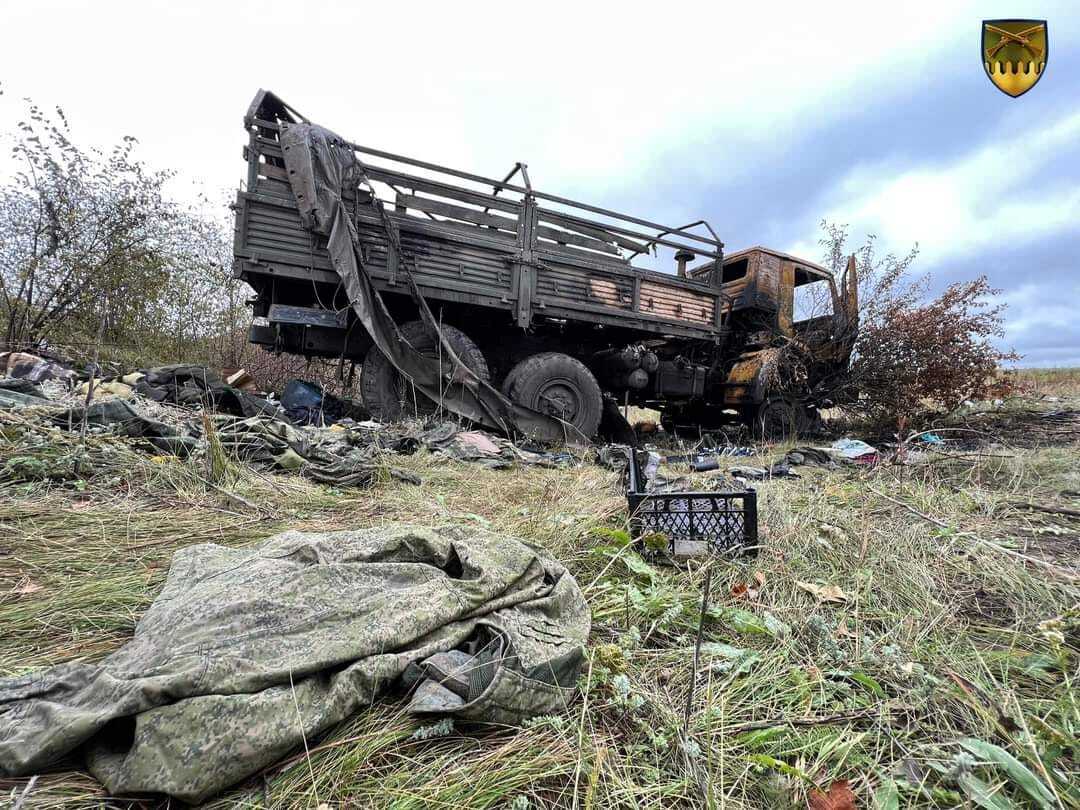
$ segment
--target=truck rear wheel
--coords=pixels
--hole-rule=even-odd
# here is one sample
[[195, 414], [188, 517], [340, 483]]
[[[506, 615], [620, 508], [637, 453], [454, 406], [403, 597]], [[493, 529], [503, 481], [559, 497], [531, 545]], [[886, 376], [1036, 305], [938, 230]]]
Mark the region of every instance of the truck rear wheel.
[[520, 362], [510, 371], [503, 383], [503, 393], [516, 403], [561, 419], [571, 424], [587, 438], [594, 437], [601, 420], [603, 407], [601, 391], [595, 377], [583, 363], [564, 353], [546, 352], [531, 356]]
[[[409, 382], [377, 347], [373, 346], [364, 359], [361, 372], [361, 393], [364, 404], [376, 421], [393, 422], [411, 416], [428, 416], [436, 412], [438, 406]], [[447, 342], [463, 364], [484, 380], [490, 379], [486, 360], [477, 345], [462, 330], [443, 324], [440, 328]], [[437, 360], [439, 356], [439, 345], [435, 336], [422, 321], [416, 320], [400, 326], [401, 335], [422, 355]], [[444, 363], [449, 368], [449, 360]]]

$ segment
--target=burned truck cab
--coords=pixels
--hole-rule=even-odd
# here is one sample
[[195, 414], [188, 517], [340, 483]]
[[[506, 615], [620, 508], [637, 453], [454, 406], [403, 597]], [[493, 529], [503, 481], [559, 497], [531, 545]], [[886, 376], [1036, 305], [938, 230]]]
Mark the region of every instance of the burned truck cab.
[[[693, 391], [690, 399], [670, 412], [668, 421], [676, 425], [680, 419], [693, 424], [721, 423], [733, 419], [748, 422], [785, 420], [805, 427], [817, 409], [831, 403], [814, 401], [812, 395], [815, 379], [807, 380], [806, 394], [795, 398], [787, 391], [781, 392], [778, 375], [785, 351], [795, 350], [802, 358], [811, 358], [807, 375], [819, 378], [847, 365], [857, 328], [857, 277], [853, 258], [839, 288], [831, 272], [819, 265], [773, 249], [755, 246], [724, 257], [720, 289], [728, 301], [724, 342], [707, 369], [701, 369], [700, 393]], [[714, 263], [710, 262], [689, 270], [690, 277], [705, 283], [713, 281]]]

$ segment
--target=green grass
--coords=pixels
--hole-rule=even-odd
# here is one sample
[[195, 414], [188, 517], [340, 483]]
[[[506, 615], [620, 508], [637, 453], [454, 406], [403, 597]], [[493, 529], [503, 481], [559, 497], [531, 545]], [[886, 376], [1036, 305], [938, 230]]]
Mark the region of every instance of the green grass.
[[[90, 468], [78, 476], [0, 482], [0, 674], [9, 675], [67, 660], [96, 660], [123, 643], [161, 585], [172, 550], [193, 542], [251, 543], [285, 528], [321, 530], [370, 526], [389, 521], [473, 523], [543, 546], [566, 563], [584, 588], [595, 618], [580, 700], [563, 715], [534, 720], [522, 729], [459, 723], [447, 737], [411, 739], [421, 721], [390, 700], [343, 724], [296, 755], [210, 803], [214, 807], [649, 807], [800, 807], [815, 788], [848, 779], [862, 807], [895, 789], [899, 807], [958, 806], [985, 788], [1001, 806], [1031, 807], [1028, 777], [1054, 797], [1051, 806], [1080, 807], [1077, 783], [1077, 548], [1080, 520], [1017, 506], [1029, 500], [1077, 509], [1076, 445], [987, 448], [972, 456], [914, 466], [803, 471], [803, 478], [759, 484], [765, 545], [757, 559], [712, 561], [712, 587], [687, 734], [682, 736], [705, 573], [698, 563], [676, 569], [642, 566], [602, 549], [627, 518], [617, 475], [597, 466], [493, 471], [423, 453], [392, 462], [421, 476], [421, 487], [388, 480], [367, 491], [335, 490], [286, 476], [266, 477], [241, 470], [229, 488], [256, 510], [205, 485], [206, 463], [157, 460], [106, 439], [93, 439]], [[42, 775], [28, 807], [123, 807], [83, 773]], [[39, 470], [68, 469], [72, 448], [52, 434], [42, 443], [5, 421], [0, 457], [49, 455]], [[960, 743], [969, 737], [994, 744], [1017, 760], [1019, 769], [970, 755]], [[807, 586], [838, 585], [847, 601], [820, 602]], [[0, 780], [0, 796], [22, 788], [26, 780]]]

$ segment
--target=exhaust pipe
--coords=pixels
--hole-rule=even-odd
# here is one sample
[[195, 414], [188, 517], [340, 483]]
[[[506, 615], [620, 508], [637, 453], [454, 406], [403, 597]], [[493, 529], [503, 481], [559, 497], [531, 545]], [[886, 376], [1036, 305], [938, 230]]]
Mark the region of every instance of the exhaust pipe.
[[674, 257], [677, 263], [677, 274], [679, 278], [687, 278], [687, 263], [695, 258], [695, 254], [688, 250], [682, 249], [677, 252]]

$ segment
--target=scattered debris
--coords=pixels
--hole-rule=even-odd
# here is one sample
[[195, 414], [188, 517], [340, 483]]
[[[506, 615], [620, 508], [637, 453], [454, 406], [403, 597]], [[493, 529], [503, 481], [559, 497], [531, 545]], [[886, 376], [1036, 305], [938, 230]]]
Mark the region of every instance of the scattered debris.
[[669, 464], [684, 463], [688, 462], [695, 471], [700, 471], [716, 469], [718, 465], [717, 460], [723, 457], [737, 457], [752, 456], [757, 452], [754, 448], [747, 446], [725, 446], [700, 449], [690, 454], [670, 455], [663, 458], [664, 463]]
[[879, 460], [878, 450], [865, 442], [857, 439], [843, 438], [832, 443], [831, 449], [838, 453], [842, 458], [862, 464], [873, 464]]
[[[101, 399], [114, 397], [121, 399], [131, 399], [134, 395], [134, 388], [124, 382], [114, 380], [103, 382], [95, 382], [93, 389], [93, 399]], [[83, 398], [88, 395], [91, 382], [87, 381], [78, 386], [75, 390], [76, 394]]]
[[57, 426], [75, 429], [83, 423], [84, 417], [87, 424], [99, 427], [112, 427], [118, 435], [146, 439], [158, 450], [182, 457], [188, 455], [196, 446], [196, 438], [168, 425], [148, 418], [139, 413], [130, 402], [115, 398], [92, 402], [89, 406], [77, 405], [54, 414], [51, 420]]
[[[337, 486], [368, 486], [385, 473], [399, 480], [419, 484], [418, 476], [386, 465], [386, 453], [409, 454], [422, 447], [446, 456], [501, 470], [521, 464], [555, 467], [578, 462], [570, 452], [516, 446], [509, 440], [451, 422], [381, 424], [367, 420], [367, 412], [350, 400], [334, 397], [313, 384], [298, 380], [291, 380], [279, 404], [226, 383], [215, 372], [198, 365], [173, 365], [151, 368], [96, 383], [90, 405], [86, 405], [89, 382], [76, 388], [64, 387], [43, 390], [43, 386], [61, 386], [55, 379], [40, 384], [25, 377], [0, 379], [0, 409], [39, 408], [41, 413], [26, 417], [62, 429], [79, 431], [84, 419], [92, 435], [104, 432], [144, 442], [152, 452], [187, 457], [207, 441], [206, 429], [232, 459], [271, 470], [297, 472], [313, 480]], [[238, 372], [228, 378], [246, 384], [246, 377]], [[60, 481], [78, 472], [73, 467], [60, 477]], [[9, 476], [19, 477], [21, 468], [7, 470]], [[39, 475], [35, 465], [22, 471]], [[211, 412], [205, 425], [200, 412]]]
[[277, 414], [278, 408], [265, 399], [229, 386], [214, 372], [202, 366], [188, 365], [170, 365], [144, 370], [144, 376], [134, 385], [137, 392], [155, 401], [191, 406], [202, 405], [211, 407], [217, 412], [246, 417], [261, 414], [273, 416]]
[[32, 397], [43, 399], [47, 398], [41, 386], [36, 382], [23, 378], [2, 378], [0, 381], [0, 392], [13, 392]]
[[730, 467], [727, 472], [738, 479], [749, 480], [764, 480], [783, 477], [798, 477], [798, 474], [791, 470], [790, 466], [785, 463], [779, 462], [768, 468], [740, 465]]
[[782, 460], [784, 464], [791, 466], [805, 466], [818, 467], [826, 469], [835, 469], [838, 465], [836, 460], [830, 453], [828, 449], [805, 446], [800, 446], [786, 453]]
[[296, 424], [303, 425], [329, 426], [346, 419], [357, 421], [366, 420], [369, 416], [368, 411], [356, 401], [338, 397], [324, 391], [316, 384], [295, 378], [287, 383], [282, 393], [281, 405], [286, 415]]
[[323, 392], [317, 385], [297, 379], [293, 379], [286, 384], [281, 397], [281, 405], [285, 412], [294, 423], [305, 425], [313, 424], [317, 425], [323, 423]]
[[[631, 536], [646, 546], [654, 554], [662, 551], [650, 539], [661, 538], [669, 559], [676, 562], [710, 553], [739, 551], [743, 553], [756, 553], [758, 536], [756, 492], [750, 488], [739, 491], [657, 491], [655, 479], [650, 479], [641, 465], [640, 452], [631, 448], [621, 448], [628, 470], [627, 498], [630, 516]], [[646, 454], [647, 459], [654, 455], [658, 466], [660, 457], [655, 454]]]
[[23, 378], [0, 379], [0, 409], [9, 409], [40, 406], [49, 403], [39, 383]]
[[227, 375], [225, 380], [226, 384], [233, 387], [246, 392], [252, 393], [256, 392], [257, 388], [255, 381], [252, 375], [244, 369], [239, 369], [231, 374]]

